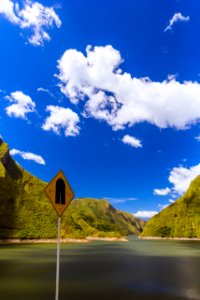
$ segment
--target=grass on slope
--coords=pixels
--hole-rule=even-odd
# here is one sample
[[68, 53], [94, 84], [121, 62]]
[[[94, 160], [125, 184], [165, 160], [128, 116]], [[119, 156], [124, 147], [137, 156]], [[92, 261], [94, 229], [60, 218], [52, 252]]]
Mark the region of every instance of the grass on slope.
[[148, 221], [141, 236], [148, 236], [171, 237], [200, 237], [200, 176], [198, 176], [191, 184], [185, 195], [183, 196], [175, 202]]
[[[0, 153], [2, 153], [0, 164], [0, 225], [0, 238], [55, 238], [57, 234], [57, 216], [51, 204], [45, 195], [44, 190], [46, 183], [35, 177], [30, 174], [18, 165], [9, 155], [7, 146], [3, 144], [0, 145]], [[105, 200], [84, 199], [77, 199], [71, 203], [62, 217], [61, 233], [61, 237], [84, 238], [88, 236], [109, 237], [118, 237], [130, 234], [139, 234], [142, 230], [142, 223], [130, 214], [117, 211]]]

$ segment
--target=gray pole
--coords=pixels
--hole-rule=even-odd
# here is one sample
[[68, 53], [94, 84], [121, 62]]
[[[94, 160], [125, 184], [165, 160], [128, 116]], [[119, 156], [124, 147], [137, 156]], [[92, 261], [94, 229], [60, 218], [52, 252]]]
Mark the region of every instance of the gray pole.
[[55, 300], [59, 300], [59, 277], [60, 261], [60, 229], [61, 217], [58, 217], [58, 236], [57, 251], [57, 258], [56, 273], [56, 289]]

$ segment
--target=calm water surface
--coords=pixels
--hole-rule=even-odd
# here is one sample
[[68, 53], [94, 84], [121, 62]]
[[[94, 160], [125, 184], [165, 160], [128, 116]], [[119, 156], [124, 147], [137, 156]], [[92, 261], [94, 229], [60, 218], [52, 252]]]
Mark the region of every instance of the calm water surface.
[[[173, 300], [200, 299], [200, 242], [192, 241], [150, 241], [131, 238], [129, 243], [97, 242], [86, 244], [68, 244], [62, 245], [61, 252], [60, 291], [60, 300], [100, 300], [124, 300], [129, 299], [144, 300], [148, 299], [155, 300], [169, 299]], [[55, 289], [56, 245], [0, 245], [0, 300], [54, 300]]]

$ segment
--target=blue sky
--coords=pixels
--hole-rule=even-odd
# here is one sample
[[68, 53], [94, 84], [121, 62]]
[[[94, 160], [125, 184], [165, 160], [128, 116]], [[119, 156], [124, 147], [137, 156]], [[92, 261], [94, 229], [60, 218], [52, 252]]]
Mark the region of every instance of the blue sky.
[[77, 197], [107, 198], [114, 207], [133, 213], [140, 217], [149, 217], [171, 203], [184, 193], [192, 179], [200, 173], [200, 134], [199, 130], [200, 110], [200, 42], [199, 36], [200, 22], [199, 14], [200, 4], [198, 0], [167, 0], [164, 5], [162, 0], [76, 1], [28, 1], [0, 0], [0, 92], [1, 108], [0, 133], [9, 146], [14, 159], [31, 173], [48, 182], [62, 168]]

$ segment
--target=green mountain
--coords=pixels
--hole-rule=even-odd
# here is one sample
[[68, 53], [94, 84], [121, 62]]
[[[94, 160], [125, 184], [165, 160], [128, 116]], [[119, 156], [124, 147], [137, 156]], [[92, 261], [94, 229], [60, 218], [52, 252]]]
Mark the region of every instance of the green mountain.
[[175, 202], [168, 207], [163, 210], [158, 214], [148, 221], [141, 236], [145, 237], [146, 236], [171, 237], [196, 237], [200, 238], [200, 175], [196, 179], [191, 182], [190, 186], [185, 195], [180, 198]]
[[[55, 238], [57, 235], [57, 216], [51, 204], [44, 194], [44, 188], [48, 184], [33, 176], [25, 170], [12, 159], [9, 153], [9, 149], [7, 144], [0, 140], [0, 239], [4, 238]], [[143, 221], [136, 219], [133, 215], [119, 211], [112, 207], [106, 200], [86, 199], [77, 199], [70, 204], [62, 218], [61, 231], [61, 237], [80, 238], [84, 238], [88, 236], [105, 237], [119, 237], [130, 234], [137, 235], [141, 233], [144, 225]]]

